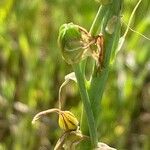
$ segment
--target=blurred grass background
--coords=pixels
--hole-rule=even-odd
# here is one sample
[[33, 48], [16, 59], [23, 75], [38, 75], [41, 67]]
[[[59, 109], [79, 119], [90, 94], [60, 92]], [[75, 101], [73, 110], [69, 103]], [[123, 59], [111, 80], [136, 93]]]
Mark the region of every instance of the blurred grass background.
[[[64, 76], [72, 71], [71, 67], [66, 64], [62, 59], [57, 44], [58, 28], [64, 23], [69, 22], [73, 22], [82, 26], [89, 30], [93, 20], [99, 7], [98, 3], [93, 0], [81, 0], [79, 1], [63, 0], [2, 0], [0, 2], [0, 150], [52, 150], [57, 140], [62, 132], [58, 127], [57, 122], [57, 116], [54, 114], [49, 117], [43, 118], [42, 122], [36, 124], [36, 126], [32, 126], [31, 121], [35, 113], [46, 109], [58, 106], [58, 93], [59, 87], [64, 80]], [[104, 142], [120, 150], [150, 150], [150, 58], [150, 42], [137, 34], [129, 31], [127, 38], [123, 47], [117, 56], [116, 60], [111, 67], [108, 81], [102, 102], [101, 113], [99, 117], [100, 124], [99, 129], [99, 138], [101, 142]], [[150, 38], [150, 0], [143, 0], [136, 13], [132, 22], [132, 28], [140, 32]], [[75, 84], [71, 83], [64, 89], [63, 102], [63, 107], [72, 111], [79, 117], [81, 112], [81, 104], [80, 97]], [[131, 13], [137, 2], [137, 1], [124, 0], [123, 13], [122, 19], [127, 23]], [[122, 25], [122, 35], [126, 27], [124, 22]]]

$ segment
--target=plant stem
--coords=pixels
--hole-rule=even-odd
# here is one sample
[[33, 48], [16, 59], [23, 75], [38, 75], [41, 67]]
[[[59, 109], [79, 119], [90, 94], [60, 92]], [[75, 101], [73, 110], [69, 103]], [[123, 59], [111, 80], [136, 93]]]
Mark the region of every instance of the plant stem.
[[[92, 62], [92, 68], [95, 68], [91, 70], [93, 71], [93, 72], [90, 85], [90, 89], [88, 90], [88, 94], [85, 85], [84, 73], [78, 65], [74, 66], [74, 69], [79, 86], [80, 91], [84, 106], [82, 117], [81, 126], [82, 131], [84, 134], [88, 134], [87, 122], [88, 122], [89, 130], [92, 143], [92, 145], [94, 141], [94, 147], [95, 145], [94, 136], [97, 129], [99, 113], [100, 111], [100, 104], [104, 90], [108, 76], [109, 70], [109, 64], [112, 53], [115, 51], [118, 45], [120, 34], [120, 8], [122, 1], [123, 0], [112, 0], [114, 1], [110, 4], [104, 6], [100, 6], [100, 7], [94, 20], [90, 30], [91, 35], [93, 36], [97, 35], [97, 32], [101, 30], [104, 36], [104, 51], [105, 49], [104, 56], [104, 62], [102, 70], [96, 70], [98, 69], [96, 65], [95, 66], [95, 61]], [[108, 34], [105, 30], [106, 27], [109, 21], [114, 15], [118, 18], [114, 28], [114, 32], [112, 34]], [[81, 149], [85, 148], [82, 144]], [[96, 136], [96, 140], [97, 142], [97, 138]]]
[[[104, 38], [104, 56], [103, 67], [101, 71], [99, 71], [97, 70], [97, 66], [95, 66], [94, 73], [93, 72], [90, 88], [89, 93], [89, 97], [91, 101], [91, 106], [96, 123], [97, 126], [98, 124], [98, 118], [100, 110], [100, 105], [102, 97], [106, 83], [108, 77], [109, 69], [109, 65], [112, 54], [113, 53], [114, 53], [118, 45], [120, 34], [120, 26], [121, 28], [120, 19], [120, 8], [122, 1], [120, 0], [113, 0], [112, 4], [110, 4], [110, 7], [108, 11], [105, 15], [102, 31]], [[105, 30], [109, 20], [113, 18], [115, 15], [117, 18], [117, 20], [114, 26], [114, 32], [111, 34], [107, 33]]]
[[88, 93], [86, 89], [85, 83], [85, 79], [82, 72], [80, 65], [81, 64], [74, 64], [73, 66], [74, 70], [77, 80], [78, 85], [80, 92], [84, 107], [86, 114], [86, 116], [88, 123], [89, 130], [92, 146], [94, 149], [97, 145], [98, 141], [96, 128], [94, 119], [92, 110], [91, 109], [90, 101], [89, 98]]
[[[97, 32], [100, 32], [100, 28], [103, 21], [103, 19], [105, 15], [108, 10], [108, 6], [102, 6], [100, 5], [97, 13], [91, 26], [90, 31], [89, 31], [92, 36], [98, 35], [97, 34]], [[84, 110], [84, 108], [83, 108], [81, 120], [81, 129], [83, 133], [83, 134], [88, 135], [89, 133], [88, 127], [87, 125], [86, 112]], [[95, 60], [91, 59], [93, 58], [87, 58], [90, 60], [87, 62], [90, 62], [91, 74], [93, 74], [95, 64]], [[84, 75], [85, 69], [86, 59], [84, 62], [84, 67], [82, 67], [82, 71]], [[85, 147], [85, 145], [82, 146]], [[83, 64], [82, 62], [81, 64]]]

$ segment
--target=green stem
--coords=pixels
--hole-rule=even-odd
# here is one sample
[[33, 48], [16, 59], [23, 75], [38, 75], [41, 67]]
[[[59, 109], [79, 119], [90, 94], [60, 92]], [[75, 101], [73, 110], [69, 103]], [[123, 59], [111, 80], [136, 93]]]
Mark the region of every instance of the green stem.
[[[115, 27], [114, 33], [110, 35], [109, 34], [105, 32], [105, 29], [109, 20], [114, 16], [120, 17], [120, 8], [121, 0], [114, 0], [111, 4], [103, 6], [100, 6], [100, 7], [94, 20], [90, 30], [91, 35], [93, 36], [97, 35], [97, 32], [103, 31], [104, 38], [105, 42], [104, 48], [105, 52], [104, 57], [104, 66], [101, 71], [96, 69], [98, 68], [97, 67], [94, 60], [92, 66], [95, 69], [91, 69], [93, 72], [89, 90], [87, 94], [87, 91], [85, 86], [85, 82], [84, 75], [83, 77], [84, 72], [82, 72], [80, 66], [78, 66], [74, 67], [75, 72], [76, 76], [79, 86], [80, 91], [84, 106], [82, 117], [81, 126], [82, 131], [84, 134], [88, 134], [88, 129], [86, 121], [87, 123], [88, 121], [89, 130], [92, 143], [94, 142], [95, 144], [94, 138], [95, 138], [97, 142], [97, 135], [96, 138], [94, 136], [97, 129], [100, 105], [100, 104], [104, 90], [108, 76], [109, 70], [109, 64], [112, 52], [115, 50], [118, 45], [118, 43], [120, 35], [120, 19], [118, 19], [118, 21]], [[80, 148], [85, 148], [84, 145]]]
[[[105, 16], [103, 24], [103, 30], [102, 28], [104, 39], [104, 56], [103, 67], [101, 71], [96, 70], [98, 69], [96, 65], [93, 73], [90, 88], [89, 93], [89, 97], [91, 101], [91, 106], [96, 123], [97, 126], [98, 124], [98, 118], [100, 111], [100, 105], [102, 97], [106, 83], [108, 77], [109, 69], [109, 65], [112, 54], [113, 53], [114, 53], [118, 45], [120, 34], [120, 26], [121, 28], [120, 21], [120, 10], [121, 0], [113, 0], [113, 3], [111, 4], [109, 9]], [[108, 34], [105, 30], [106, 27], [109, 20], [113, 18], [112, 17], [116, 16], [118, 18], [116, 24], [115, 22], [114, 31], [112, 34]]]
[[91, 111], [91, 107], [89, 98], [86, 88], [85, 83], [85, 79], [82, 72], [80, 64], [74, 64], [73, 66], [75, 74], [77, 79], [78, 85], [80, 92], [84, 107], [85, 113], [86, 111], [86, 116], [88, 123], [89, 130], [92, 146], [94, 149], [97, 145], [98, 141], [96, 128], [94, 119], [92, 109]]
[[[108, 10], [108, 5], [106, 6], [102, 6], [102, 4], [99, 8], [97, 13], [91, 26], [90, 31], [89, 31], [92, 36], [98, 35], [96, 34], [100, 32], [100, 28], [103, 21], [103, 19], [106, 13], [109, 9]], [[88, 127], [87, 125], [86, 112], [84, 110], [84, 108], [83, 108], [81, 120], [81, 129], [83, 133], [83, 134], [88, 135], [89, 133]], [[87, 66], [90, 67], [91, 73], [92, 75], [93, 73], [95, 64], [95, 60], [91, 59], [93, 58], [87, 58], [89, 59], [88, 62], [89, 63], [91, 63]], [[84, 62], [84, 67], [82, 67], [83, 75], [85, 71], [85, 63], [86, 65], [85, 61], [87, 61], [86, 59]], [[83, 147], [84, 149], [86, 145], [83, 145]], [[91, 102], [91, 99], [90, 100]]]

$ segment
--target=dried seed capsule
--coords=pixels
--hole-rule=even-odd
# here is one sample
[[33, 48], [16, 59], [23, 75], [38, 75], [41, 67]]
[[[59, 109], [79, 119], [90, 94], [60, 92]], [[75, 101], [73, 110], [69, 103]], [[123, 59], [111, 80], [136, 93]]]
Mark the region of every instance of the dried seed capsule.
[[64, 130], [64, 131], [68, 131], [75, 130], [78, 128], [79, 124], [79, 123], [76, 117], [69, 111], [60, 111], [59, 116], [59, 124], [60, 128]]
[[58, 41], [61, 49], [62, 55], [64, 59], [68, 64], [72, 64], [77, 63], [83, 58], [83, 54], [85, 50], [86, 43], [88, 40], [88, 32], [84, 29], [79, 26], [72, 23], [68, 23], [70, 24], [64, 24], [60, 27]]

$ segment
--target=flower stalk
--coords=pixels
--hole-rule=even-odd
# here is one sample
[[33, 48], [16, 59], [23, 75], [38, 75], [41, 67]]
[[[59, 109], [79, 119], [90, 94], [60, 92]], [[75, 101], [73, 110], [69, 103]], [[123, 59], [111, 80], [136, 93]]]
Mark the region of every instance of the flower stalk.
[[[124, 1], [118, 0], [113, 0], [112, 2], [107, 5], [101, 5], [94, 20], [90, 30], [90, 34], [93, 36], [97, 35], [98, 33], [102, 33], [104, 37], [104, 58], [103, 63], [104, 61], [103, 67], [100, 72], [97, 69], [96, 63], [93, 59], [92, 63], [93, 71], [90, 81], [90, 87], [88, 90], [88, 95], [90, 100], [92, 112], [94, 117], [95, 125], [97, 131], [98, 123], [99, 125], [98, 118], [100, 113], [101, 105], [100, 105], [103, 94], [107, 80], [110, 68], [110, 60], [114, 58], [114, 54], [119, 44], [120, 32], [121, 25], [120, 16], [121, 6], [123, 2]], [[88, 129], [86, 117], [86, 113], [87, 112], [83, 111], [81, 123], [81, 127], [82, 131], [84, 134], [88, 134]], [[85, 143], [81, 149], [87, 145]]]
[[93, 113], [92, 111], [90, 102], [87, 90], [85, 84], [85, 79], [81, 70], [80, 64], [74, 64], [73, 67], [77, 80], [78, 85], [81, 96], [83, 102], [85, 113], [86, 111], [86, 116], [88, 124], [89, 131], [92, 145], [92, 147], [95, 147], [93, 148], [97, 147], [98, 140], [97, 136], [97, 132], [94, 119]]
[[[97, 72], [97, 68], [95, 64], [94, 71], [92, 77], [90, 86], [89, 95], [91, 102], [91, 106], [94, 116], [96, 123], [97, 126], [98, 124], [98, 118], [100, 110], [100, 105], [102, 97], [106, 83], [107, 80], [110, 67], [110, 61], [113, 54], [117, 48], [119, 44], [120, 33], [121, 23], [120, 18], [120, 14], [122, 2], [122, 0], [113, 0], [113, 2], [107, 7], [109, 8], [103, 19], [102, 31], [101, 31], [104, 37], [104, 44], [105, 42], [104, 49], [104, 61], [102, 70], [99, 72]], [[115, 23], [113, 22], [110, 30], [114, 29], [113, 33], [112, 34], [108, 33], [108, 32], [106, 29], [111, 19], [115, 17], [116, 18]]]

